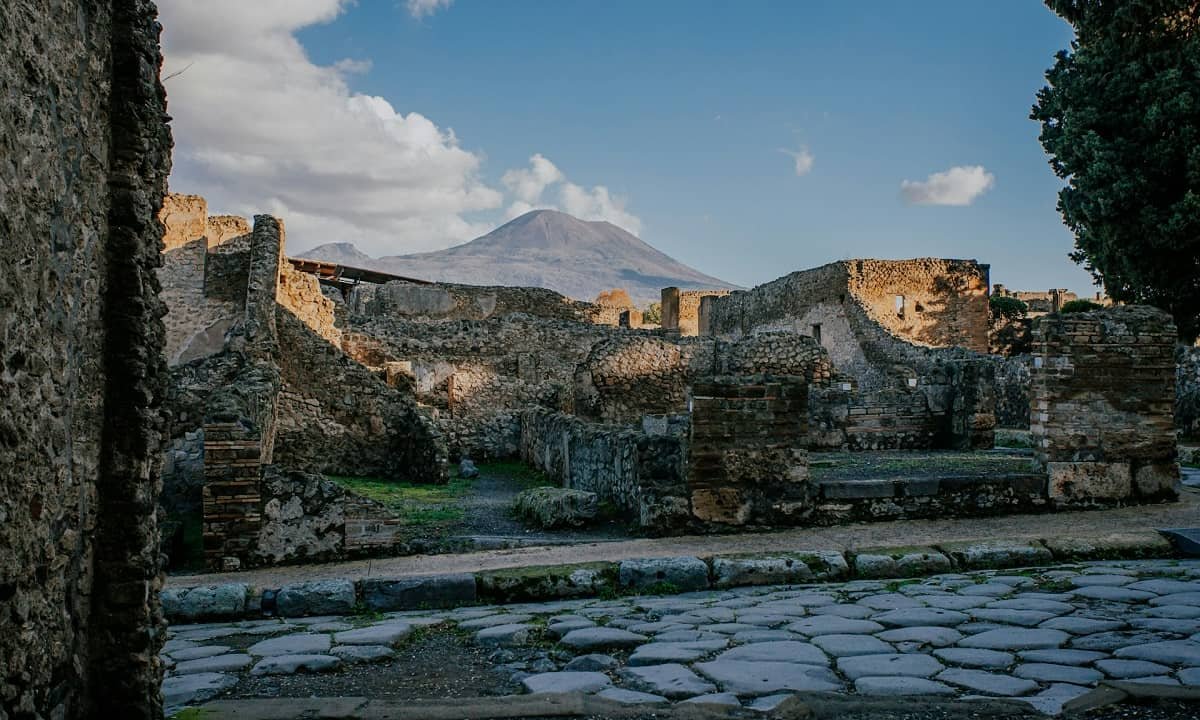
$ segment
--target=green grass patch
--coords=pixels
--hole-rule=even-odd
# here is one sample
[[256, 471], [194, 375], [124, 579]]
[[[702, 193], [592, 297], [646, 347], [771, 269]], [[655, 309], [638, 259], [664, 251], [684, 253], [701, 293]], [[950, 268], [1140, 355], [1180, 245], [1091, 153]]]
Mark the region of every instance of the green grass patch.
[[436, 526], [450, 524], [462, 520], [465, 514], [462, 508], [458, 506], [458, 500], [472, 491], [475, 482], [471, 479], [455, 478], [443, 485], [391, 482], [376, 478], [369, 478], [326, 475], [328, 479], [353, 493], [378, 502], [394, 512], [408, 526]]

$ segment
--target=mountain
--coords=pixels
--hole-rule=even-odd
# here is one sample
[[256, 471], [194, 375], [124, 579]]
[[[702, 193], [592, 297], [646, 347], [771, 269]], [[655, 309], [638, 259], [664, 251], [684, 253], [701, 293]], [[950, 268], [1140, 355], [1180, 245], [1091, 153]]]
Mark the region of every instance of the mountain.
[[349, 243], [327, 243], [301, 253], [301, 257], [435, 281], [480, 285], [532, 286], [548, 288], [578, 300], [593, 300], [601, 291], [622, 287], [640, 304], [659, 300], [661, 288], [675, 285], [683, 289], [722, 289], [736, 286], [695, 270], [662, 253], [625, 230], [605, 221], [584, 221], [559, 211], [537, 210], [525, 214], [468, 243], [435, 252], [371, 258]]

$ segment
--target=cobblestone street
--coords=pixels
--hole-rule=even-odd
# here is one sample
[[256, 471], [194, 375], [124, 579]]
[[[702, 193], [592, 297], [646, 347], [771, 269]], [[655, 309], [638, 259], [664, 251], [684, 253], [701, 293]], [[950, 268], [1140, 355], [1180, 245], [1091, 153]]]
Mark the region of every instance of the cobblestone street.
[[[1146, 560], [1085, 563], [1042, 568], [939, 575], [919, 580], [863, 581], [819, 585], [751, 587], [675, 595], [623, 597], [338, 617], [331, 616], [172, 626], [164, 654], [171, 669], [163, 686], [169, 708], [217, 697], [297, 697], [356, 694], [338, 683], [367, 668], [377, 686], [388, 684], [388, 672], [408, 644], [444, 635], [473, 648], [488, 674], [485, 694], [581, 692], [628, 704], [706, 703], [770, 711], [793, 694], [824, 693], [863, 697], [934, 696], [970, 700], [1012, 698], [1039, 712], [1054, 714], [1067, 702], [1108, 681], [1200, 687], [1200, 560]], [[302, 684], [291, 683], [297, 673], [319, 673]]]

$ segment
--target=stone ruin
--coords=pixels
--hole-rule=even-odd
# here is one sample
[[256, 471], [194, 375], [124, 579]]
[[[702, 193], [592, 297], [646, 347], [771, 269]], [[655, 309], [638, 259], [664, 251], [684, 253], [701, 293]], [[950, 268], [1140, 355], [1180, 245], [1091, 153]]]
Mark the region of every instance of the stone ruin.
[[[613, 319], [619, 294], [586, 304], [543, 289], [433, 283], [285, 257], [281, 232], [260, 234], [258, 226], [278, 221], [257, 217], [252, 234], [232, 235], [246, 225], [222, 217], [222, 242], [185, 235], [214, 228], [196, 197], [168, 197], [164, 281], [188, 286], [180, 312], [199, 300], [205, 310], [169, 327], [168, 345], [176, 348], [173, 445], [168, 455], [167, 497], [173, 501], [202, 494], [209, 567], [405, 551], [385, 511], [312, 478], [312, 473], [379, 476], [438, 482], [448, 459], [522, 459], [565, 487], [592, 492], [650, 533], [1016, 511], [1169, 498], [1174, 491], [1168, 468], [1160, 492], [1060, 495], [1048, 481], [1057, 466], [1013, 476], [924, 483], [812, 482], [807, 461], [809, 451], [978, 450], [991, 448], [999, 414], [1027, 411], [1032, 374], [1013, 374], [1013, 362], [989, 355], [988, 267], [969, 260], [845, 261], [794, 273], [748, 291], [663, 290], [663, 327], [642, 329]], [[246, 351], [253, 313], [269, 316], [272, 307], [278, 334], [245, 385], [230, 381], [229, 358]], [[259, 420], [249, 399], [266, 395], [273, 416]], [[279, 274], [273, 286], [255, 265], [256, 252]], [[229, 432], [262, 427], [244, 448]], [[240, 388], [234, 403], [218, 387]], [[204, 253], [202, 263], [178, 249]]]

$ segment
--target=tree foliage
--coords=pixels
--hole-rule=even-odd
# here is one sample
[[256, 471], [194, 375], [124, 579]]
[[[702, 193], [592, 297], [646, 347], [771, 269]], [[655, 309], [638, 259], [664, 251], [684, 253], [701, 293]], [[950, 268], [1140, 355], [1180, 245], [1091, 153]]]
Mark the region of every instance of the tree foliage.
[[1076, 299], [1064, 303], [1058, 312], [1067, 314], [1074, 313], [1089, 312], [1095, 310], [1100, 310], [1105, 307], [1098, 303], [1084, 299]]
[[661, 303], [657, 302], [651, 302], [643, 312], [643, 324], [661, 324], [662, 319], [661, 312]]
[[1026, 317], [1028, 312], [1028, 305], [1023, 301], [1014, 297], [992, 295], [989, 299], [990, 312], [993, 321], [1011, 321]]
[[1182, 338], [1195, 338], [1200, 326], [1200, 0], [1046, 0], [1046, 4], [1075, 28], [1076, 38], [1069, 50], [1060, 51], [1046, 75], [1048, 85], [1039, 91], [1030, 117], [1042, 123], [1040, 139], [1055, 173], [1068, 182], [1059, 195], [1058, 209], [1076, 238], [1072, 259], [1086, 267], [1116, 301], [1149, 303], [1172, 313]]

